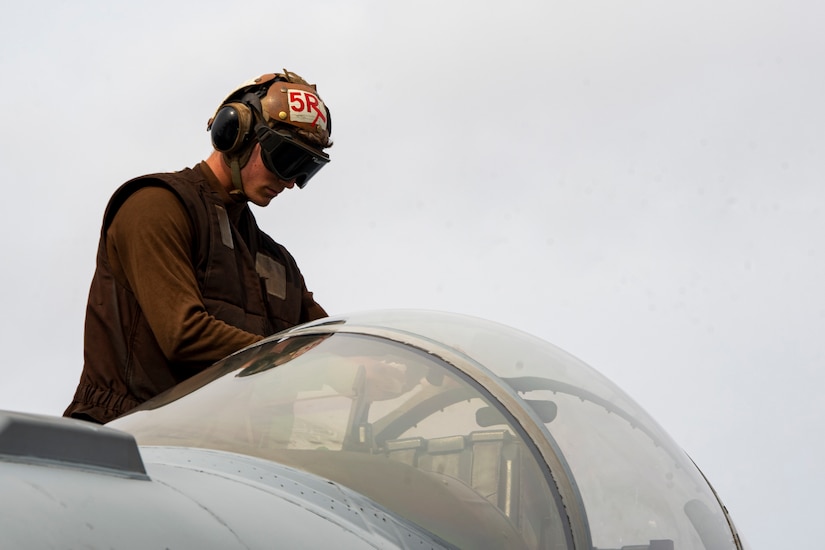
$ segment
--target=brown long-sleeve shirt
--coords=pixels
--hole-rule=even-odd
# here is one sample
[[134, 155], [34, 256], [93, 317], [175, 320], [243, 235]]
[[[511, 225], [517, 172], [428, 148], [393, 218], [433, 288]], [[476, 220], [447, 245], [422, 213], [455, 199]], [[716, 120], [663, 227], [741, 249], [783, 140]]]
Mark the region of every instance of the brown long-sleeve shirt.
[[[207, 313], [200, 293], [191, 259], [193, 232], [188, 214], [172, 191], [161, 187], [146, 187], [137, 191], [121, 206], [108, 231], [107, 238], [107, 250], [113, 275], [119, 283], [133, 292], [163, 352], [171, 362], [214, 362], [262, 338], [220, 321]], [[224, 193], [231, 206], [229, 195]]]

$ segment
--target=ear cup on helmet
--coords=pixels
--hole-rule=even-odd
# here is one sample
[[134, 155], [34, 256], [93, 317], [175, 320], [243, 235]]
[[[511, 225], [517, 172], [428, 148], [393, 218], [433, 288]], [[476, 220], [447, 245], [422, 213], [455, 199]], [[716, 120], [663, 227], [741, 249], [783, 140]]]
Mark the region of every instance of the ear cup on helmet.
[[253, 116], [250, 108], [245, 103], [233, 102], [224, 105], [219, 109], [211, 122], [210, 128], [212, 143], [216, 150], [223, 153], [233, 153], [241, 149], [252, 129]]

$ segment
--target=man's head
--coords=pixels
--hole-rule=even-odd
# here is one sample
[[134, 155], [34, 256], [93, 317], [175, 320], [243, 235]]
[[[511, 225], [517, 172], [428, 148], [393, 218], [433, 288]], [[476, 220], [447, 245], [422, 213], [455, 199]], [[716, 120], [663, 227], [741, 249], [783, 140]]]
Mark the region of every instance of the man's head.
[[303, 188], [311, 177], [329, 161], [329, 156], [322, 150], [331, 146], [331, 123], [329, 110], [318, 95], [315, 85], [311, 85], [295, 73], [285, 72], [268, 74], [244, 83], [225, 99], [209, 122], [207, 128], [211, 133], [214, 149], [219, 151], [230, 168], [235, 189], [242, 192], [240, 171], [249, 161], [256, 144], [260, 144], [260, 158], [267, 169], [284, 181], [293, 182]]

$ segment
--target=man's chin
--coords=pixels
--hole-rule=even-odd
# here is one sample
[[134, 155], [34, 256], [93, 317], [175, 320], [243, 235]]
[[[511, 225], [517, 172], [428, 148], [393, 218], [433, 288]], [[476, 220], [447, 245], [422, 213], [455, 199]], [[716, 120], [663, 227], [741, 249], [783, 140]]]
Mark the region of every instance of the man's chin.
[[266, 197], [248, 197], [250, 202], [260, 207], [264, 207], [268, 206], [274, 197], [264, 196]]

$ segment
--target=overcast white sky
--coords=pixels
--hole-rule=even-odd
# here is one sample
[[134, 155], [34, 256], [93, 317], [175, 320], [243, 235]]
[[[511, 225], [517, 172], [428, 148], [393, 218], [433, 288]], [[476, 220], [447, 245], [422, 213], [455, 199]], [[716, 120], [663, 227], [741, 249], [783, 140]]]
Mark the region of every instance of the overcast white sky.
[[333, 113], [333, 161], [306, 189], [290, 191], [257, 213], [259, 224], [296, 256], [312, 291], [330, 313], [397, 307], [447, 310], [503, 322], [552, 342], [586, 361], [619, 384], [664, 426], [707, 474], [754, 550], [821, 546], [821, 513], [825, 368], [825, 221], [822, 202], [825, 167], [825, 73], [823, 67], [825, 4], [814, 0], [588, 0], [271, 2], [34, 0], [4, 5], [0, 22], [0, 150], [7, 192], [0, 208], [0, 245], [2, 249], [0, 342], [5, 356], [0, 372], [0, 408], [59, 415], [71, 399], [82, 364], [83, 317], [103, 209], [113, 189], [131, 176], [192, 166], [210, 152], [206, 122], [225, 95], [247, 78], [287, 68], [314, 82]]

